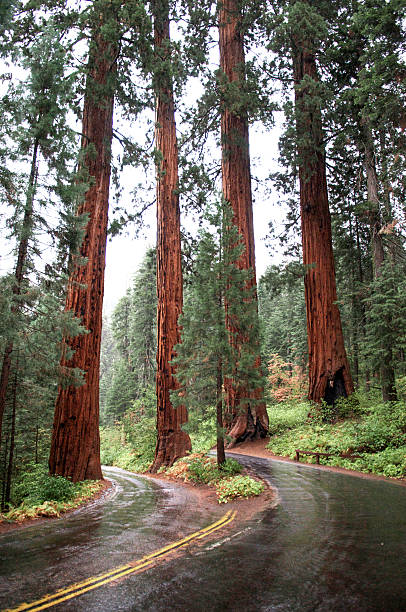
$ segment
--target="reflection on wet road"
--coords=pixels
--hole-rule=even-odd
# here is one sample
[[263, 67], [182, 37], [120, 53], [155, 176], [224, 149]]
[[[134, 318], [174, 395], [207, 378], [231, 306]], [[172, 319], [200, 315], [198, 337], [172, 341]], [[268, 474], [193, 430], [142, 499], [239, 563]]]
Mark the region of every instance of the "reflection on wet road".
[[[349, 475], [317, 470], [300, 465], [239, 456], [239, 460], [247, 463], [279, 490], [280, 505], [233, 534], [232, 530], [218, 547], [212, 543], [188, 550], [181, 556], [170, 559], [143, 573], [84, 594], [78, 598], [58, 605], [54, 610], [215, 611], [358, 611], [406, 611], [406, 488], [384, 481], [368, 480]], [[137, 557], [145, 555], [218, 519], [226, 510], [220, 506], [209, 515], [196, 506], [195, 498], [187, 491], [166, 486], [110, 468], [105, 474], [120, 483], [117, 494], [106, 502], [56, 522], [44, 523], [0, 537], [1, 556], [0, 569], [1, 607], [12, 607], [23, 601], [30, 601], [69, 584], [106, 571]]]

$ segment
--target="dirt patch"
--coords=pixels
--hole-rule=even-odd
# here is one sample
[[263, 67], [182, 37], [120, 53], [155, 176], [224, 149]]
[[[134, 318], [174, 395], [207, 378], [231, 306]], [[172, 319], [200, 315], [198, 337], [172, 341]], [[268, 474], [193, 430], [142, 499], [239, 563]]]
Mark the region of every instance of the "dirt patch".
[[[61, 516], [62, 517], [94, 504], [100, 500], [100, 501], [110, 495], [114, 491], [115, 487], [114, 483], [107, 479], [102, 479], [102, 486], [91, 498], [83, 502], [83, 504], [67, 510], [65, 512], [61, 512]], [[39, 517], [27, 519], [19, 522], [5, 522], [7, 521], [0, 522], [0, 535], [18, 529], [20, 529], [45, 522], [48, 522], [56, 520], [60, 517]]]

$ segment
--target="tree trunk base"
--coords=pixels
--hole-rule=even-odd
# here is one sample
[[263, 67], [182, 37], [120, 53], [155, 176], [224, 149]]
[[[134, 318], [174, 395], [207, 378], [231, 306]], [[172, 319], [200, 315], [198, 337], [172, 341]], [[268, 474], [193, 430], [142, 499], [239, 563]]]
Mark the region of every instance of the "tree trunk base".
[[149, 471], [152, 473], [156, 473], [161, 467], [170, 467], [178, 459], [185, 456], [192, 449], [189, 435], [182, 431], [172, 431], [161, 433], [160, 432], [155, 453], [155, 457]]
[[265, 406], [261, 407], [253, 414], [249, 406], [246, 413], [244, 414], [237, 415], [226, 437], [231, 438], [231, 439], [227, 446], [228, 450], [232, 448], [237, 444], [249, 440], [255, 440], [261, 438], [265, 438], [268, 434], [269, 421]]
[[327, 382], [325, 393], [323, 398], [326, 403], [331, 406], [334, 406], [337, 400], [342, 397], [346, 398], [348, 395], [343, 374], [343, 368], [340, 368], [335, 374], [333, 378], [329, 379]]

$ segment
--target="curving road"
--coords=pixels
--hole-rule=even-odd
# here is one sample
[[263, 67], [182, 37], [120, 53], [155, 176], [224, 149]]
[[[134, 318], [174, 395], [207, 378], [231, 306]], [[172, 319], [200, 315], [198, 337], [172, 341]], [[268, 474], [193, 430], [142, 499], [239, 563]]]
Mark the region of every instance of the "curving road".
[[[364, 479], [350, 475], [319, 470], [301, 465], [238, 455], [238, 459], [247, 464], [279, 490], [280, 505], [242, 527], [236, 525], [227, 536], [187, 550], [182, 554], [162, 561], [142, 573], [108, 584], [51, 608], [56, 610], [145, 611], [289, 611], [314, 612], [353, 611], [402, 612], [406, 610], [406, 488], [389, 482]], [[104, 572], [154, 551], [218, 519], [227, 508], [199, 508], [192, 493], [171, 484], [161, 484], [110, 467], [104, 474], [119, 484], [114, 497], [58, 521], [36, 525], [0, 536], [0, 608], [15, 607], [22, 602], [32, 601], [67, 585]]]

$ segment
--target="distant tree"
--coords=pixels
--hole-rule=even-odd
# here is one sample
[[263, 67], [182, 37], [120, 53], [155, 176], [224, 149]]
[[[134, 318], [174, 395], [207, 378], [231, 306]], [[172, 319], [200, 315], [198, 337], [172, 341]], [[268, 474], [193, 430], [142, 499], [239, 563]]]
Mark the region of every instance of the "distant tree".
[[101, 424], [106, 425], [107, 394], [109, 390], [113, 373], [113, 368], [114, 362], [117, 357], [117, 351], [115, 350], [114, 341], [109, 318], [103, 315], [100, 362], [100, 389], [99, 393], [100, 415]]
[[101, 400], [101, 415], [103, 424], [109, 424], [122, 418], [123, 414], [133, 406], [136, 400], [140, 400], [141, 406], [145, 397], [149, 398], [155, 386], [156, 357], [156, 264], [155, 249], [148, 249], [134, 277], [132, 285], [124, 296], [120, 299], [111, 316], [111, 322], [105, 321], [106, 330], [103, 326], [103, 334], [101, 352], [101, 367], [100, 392], [103, 397], [103, 405]]
[[306, 313], [303, 286], [303, 266], [292, 263], [286, 266], [272, 266], [268, 268], [260, 279], [258, 287], [259, 314], [260, 320], [262, 344], [262, 354], [265, 364], [276, 354], [287, 363], [292, 363], [302, 370], [307, 370], [308, 355], [306, 321]]
[[156, 248], [150, 248], [146, 253], [138, 270], [135, 275], [131, 293], [131, 307], [129, 315], [130, 350], [136, 384], [136, 398], [141, 399], [146, 391], [155, 384], [156, 368], [156, 349], [157, 323], [156, 319], [157, 307], [156, 282]]

